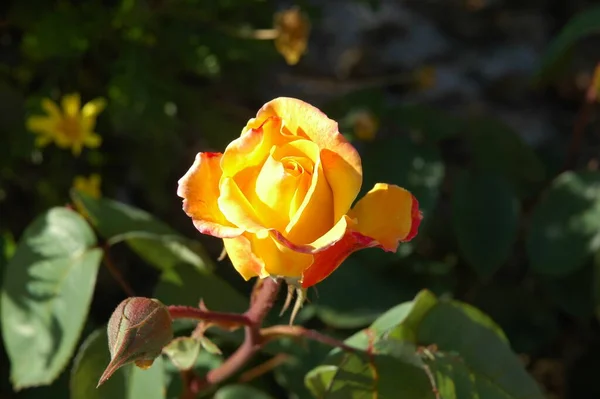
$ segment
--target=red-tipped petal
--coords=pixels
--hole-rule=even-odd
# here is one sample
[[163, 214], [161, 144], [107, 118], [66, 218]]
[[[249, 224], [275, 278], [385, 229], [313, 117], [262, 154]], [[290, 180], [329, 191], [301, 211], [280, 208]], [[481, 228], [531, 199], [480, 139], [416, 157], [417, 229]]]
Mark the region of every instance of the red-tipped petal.
[[220, 165], [222, 154], [218, 153], [199, 153], [191, 167], [178, 183], [177, 195], [183, 198], [183, 208], [187, 215], [191, 217], [196, 228], [202, 233], [217, 237], [226, 238], [236, 237], [243, 233], [243, 230], [232, 225], [225, 217], [219, 208], [217, 200], [220, 194], [219, 183], [222, 173]]

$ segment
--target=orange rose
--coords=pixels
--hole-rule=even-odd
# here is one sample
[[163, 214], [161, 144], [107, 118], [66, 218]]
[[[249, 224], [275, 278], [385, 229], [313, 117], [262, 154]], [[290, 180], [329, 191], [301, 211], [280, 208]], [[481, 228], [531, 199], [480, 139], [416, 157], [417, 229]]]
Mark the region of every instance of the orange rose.
[[246, 280], [252, 277], [280, 276], [305, 288], [320, 282], [335, 270], [347, 256], [358, 249], [377, 246], [387, 251], [396, 251], [399, 241], [408, 241], [415, 236], [422, 217], [416, 199], [406, 190], [398, 186], [379, 183], [350, 209], [360, 189], [362, 181], [361, 160], [356, 150], [338, 131], [338, 125], [316, 108], [300, 100], [289, 98], [278, 98], [262, 106], [256, 117], [248, 122], [240, 137], [229, 144], [224, 153], [199, 153], [193, 165], [179, 181], [178, 195], [183, 198], [183, 208], [200, 232], [222, 238], [228, 254], [235, 268]]

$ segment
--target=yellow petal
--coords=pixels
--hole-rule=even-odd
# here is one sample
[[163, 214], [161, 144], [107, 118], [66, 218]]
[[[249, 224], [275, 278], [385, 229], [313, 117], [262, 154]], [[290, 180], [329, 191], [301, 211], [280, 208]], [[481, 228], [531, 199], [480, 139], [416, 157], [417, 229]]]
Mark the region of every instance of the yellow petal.
[[92, 174], [88, 178], [81, 176], [76, 176], [73, 182], [73, 187], [77, 190], [85, 193], [89, 195], [94, 198], [99, 198], [101, 195], [100, 187], [101, 183], [101, 176], [98, 174]]
[[224, 238], [223, 240], [226, 251], [234, 267], [242, 277], [246, 280], [256, 276], [263, 278], [268, 276], [264, 269], [264, 264], [262, 260], [255, 255], [252, 249], [250, 241], [246, 235], [241, 235], [234, 238]]
[[81, 142], [74, 142], [76, 143], [72, 143], [72, 152], [74, 156], [78, 157], [81, 153], [82, 147], [83, 147]]
[[245, 129], [240, 137], [229, 144], [226, 149], [223, 155], [223, 159], [221, 164], [224, 176], [228, 177], [232, 177], [242, 170], [250, 167], [262, 165], [269, 155], [272, 147], [281, 145], [289, 140], [280, 133], [281, 121], [277, 118], [267, 118], [257, 125], [256, 128]]
[[87, 118], [95, 118], [98, 114], [102, 112], [106, 106], [106, 101], [102, 98], [97, 98], [85, 104], [82, 109], [81, 112], [82, 117]]
[[366, 195], [359, 201], [346, 218], [347, 228], [342, 238], [323, 250], [315, 253], [313, 264], [303, 272], [301, 283], [303, 288], [309, 287], [323, 280], [339, 267], [348, 256], [358, 250], [370, 247], [380, 247], [387, 251], [395, 251], [399, 241], [410, 241], [417, 233], [422, 217], [418, 207], [418, 201], [406, 190], [397, 186], [379, 183]]
[[48, 145], [48, 144], [52, 142], [52, 137], [51, 137], [47, 135], [42, 135], [35, 138], [35, 146], [38, 147], [44, 147]]
[[41, 104], [42, 108], [51, 118], [58, 119], [62, 118], [62, 114], [59, 107], [58, 106], [55, 102], [47, 98], [46, 98], [41, 101]]
[[303, 140], [299, 140], [291, 144], [297, 143], [302, 144], [308, 143], [312, 145], [301, 145], [306, 152], [315, 151], [309, 156], [316, 157], [310, 186], [301, 205], [286, 228], [286, 237], [295, 244], [307, 244], [311, 243], [329, 231], [334, 225], [334, 201], [331, 190], [323, 171], [319, 157], [318, 148], [314, 143]]
[[83, 140], [83, 141], [86, 146], [90, 148], [96, 148], [100, 146], [102, 142], [102, 139], [98, 134], [94, 133], [90, 133], [86, 135], [85, 136]]
[[306, 16], [300, 12], [299, 8], [295, 7], [294, 8], [280, 12], [275, 15], [274, 27], [279, 32], [274, 42], [276, 49], [285, 59], [289, 65], [295, 65], [306, 51], [310, 29], [310, 22]]
[[416, 233], [422, 217], [418, 208], [418, 202], [410, 192], [398, 186], [381, 183], [377, 183], [355, 206], [349, 213], [349, 217], [355, 219], [356, 223], [354, 230], [367, 237], [371, 238], [387, 251], [396, 251], [399, 241], [407, 241], [413, 238]]
[[316, 107], [297, 99], [280, 97], [265, 104], [259, 111], [256, 118], [248, 123], [255, 125], [273, 116], [281, 118], [282, 129], [290, 134], [303, 138], [307, 138], [316, 143], [321, 150], [321, 158], [324, 172], [333, 193], [334, 203], [334, 219], [338, 220], [347, 213], [359, 192], [362, 181], [362, 169], [360, 157], [356, 149], [338, 132], [338, 124], [329, 118]]
[[54, 140], [56, 144], [59, 148], [69, 148], [73, 146], [73, 140], [69, 137], [65, 135], [60, 132], [56, 132], [58, 133], [54, 135]]
[[252, 237], [252, 249], [255, 254], [262, 259], [266, 273], [273, 276], [300, 277], [305, 269], [306, 269], [313, 263], [313, 255], [297, 252], [283, 245], [275, 240], [270, 235], [265, 238]]
[[51, 134], [56, 131], [56, 124], [55, 120], [49, 117], [41, 116], [30, 116], [26, 122], [27, 129], [33, 132], [38, 133], [46, 133]]
[[253, 233], [259, 233], [263, 236], [267, 234], [266, 228], [257, 214], [255, 210], [241, 190], [233, 178], [229, 178], [222, 178], [219, 186], [220, 190], [220, 195], [218, 199], [218, 207], [229, 222], [245, 231]]
[[218, 206], [217, 200], [219, 196], [219, 181], [222, 175], [220, 164], [222, 154], [218, 153], [199, 153], [196, 157], [194, 163], [184, 176], [179, 180], [178, 185], [177, 195], [183, 198], [183, 208], [187, 215], [191, 217], [196, 228], [202, 233], [212, 235], [218, 237], [236, 237], [244, 232], [227, 221]]
[[79, 114], [81, 105], [80, 95], [76, 93], [74, 94], [70, 94], [63, 96], [61, 103], [65, 116], [75, 117]]
[[341, 240], [347, 231], [350, 219], [346, 216], [344, 216], [328, 231], [310, 244], [296, 244], [288, 239], [280, 232], [273, 229], [268, 231], [269, 235], [283, 245], [297, 252], [312, 254], [318, 253], [323, 251], [334, 245], [337, 241]]
[[[287, 170], [282, 162], [270, 155], [260, 169], [255, 184], [251, 186], [252, 194], [249, 199], [263, 220], [267, 219], [270, 227], [283, 231], [290, 220], [289, 208], [297, 187], [304, 174], [299, 174], [291, 173]], [[255, 201], [252, 197], [256, 197]]]

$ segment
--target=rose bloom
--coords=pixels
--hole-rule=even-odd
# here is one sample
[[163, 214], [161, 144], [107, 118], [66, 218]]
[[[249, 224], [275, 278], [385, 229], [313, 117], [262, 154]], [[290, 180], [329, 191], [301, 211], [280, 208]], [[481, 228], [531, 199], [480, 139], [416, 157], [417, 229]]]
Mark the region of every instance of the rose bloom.
[[199, 153], [190, 169], [179, 181], [177, 194], [183, 198], [183, 209], [200, 232], [222, 238], [227, 252], [235, 268], [244, 278], [276, 276], [306, 288], [319, 282], [330, 274], [353, 252], [362, 248], [379, 247], [387, 251], [396, 251], [399, 241], [409, 241], [415, 236], [422, 217], [416, 200], [410, 192], [395, 185], [378, 183], [350, 209], [361, 188], [362, 178], [361, 160], [356, 150], [338, 131], [338, 125], [316, 108], [300, 100], [291, 98], [278, 98], [262, 106], [255, 118], [249, 120], [240, 137], [228, 145], [224, 153]]

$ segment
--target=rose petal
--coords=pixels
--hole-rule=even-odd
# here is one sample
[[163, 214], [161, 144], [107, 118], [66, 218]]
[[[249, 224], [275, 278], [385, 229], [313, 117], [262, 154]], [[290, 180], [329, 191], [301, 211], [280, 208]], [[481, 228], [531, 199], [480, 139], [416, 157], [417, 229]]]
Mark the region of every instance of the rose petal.
[[371, 238], [360, 235], [349, 230], [344, 237], [326, 250], [315, 254], [313, 264], [303, 272], [301, 284], [305, 288], [309, 287], [318, 283], [327, 277], [340, 266], [343, 261], [352, 253], [357, 250], [371, 246], [373, 242]]
[[252, 239], [252, 249], [255, 254], [262, 259], [265, 270], [268, 274], [273, 276], [300, 277], [303, 271], [311, 265], [313, 261], [313, 255], [297, 252], [283, 245], [269, 235], [265, 238], [259, 238], [255, 236]]
[[379, 183], [360, 200], [347, 216], [347, 229], [344, 236], [338, 241], [324, 250], [315, 253], [314, 263], [304, 271], [302, 279], [302, 286], [306, 288], [318, 283], [328, 276], [352, 253], [363, 248], [374, 247], [380, 247], [387, 251], [395, 251], [399, 241], [408, 241], [416, 235], [422, 216], [418, 208], [418, 202], [410, 192], [398, 186]]
[[262, 165], [269, 155], [270, 151], [273, 146], [279, 146], [290, 140], [289, 138], [283, 137], [280, 133], [281, 122], [279, 118], [274, 117], [262, 120], [260, 124], [256, 124], [253, 128], [246, 128], [240, 137], [229, 144], [224, 152], [221, 166], [224, 177], [232, 177], [244, 169], [255, 166]]
[[283, 231], [293, 215], [290, 208], [294, 207], [297, 211], [293, 200], [299, 189], [306, 186], [305, 179], [310, 184], [310, 174], [300, 170], [289, 171], [286, 166], [277, 155], [276, 147], [273, 147], [272, 153], [263, 164], [255, 180], [255, 185], [248, 190], [241, 189], [252, 204], [263, 221], [268, 221], [270, 227]]
[[352, 221], [346, 216], [344, 216], [327, 232], [310, 244], [297, 244], [291, 241], [280, 232], [274, 229], [269, 230], [269, 234], [275, 239], [283, 245], [297, 252], [312, 254], [324, 251], [342, 239], [346, 233], [348, 224]]
[[222, 154], [218, 153], [198, 153], [192, 166], [183, 177], [179, 180], [178, 185], [177, 195], [183, 198], [183, 208], [187, 215], [191, 217], [196, 228], [202, 233], [224, 238], [225, 237], [229, 238], [238, 236], [242, 234], [243, 230], [232, 225], [225, 217], [219, 208], [217, 200], [219, 196], [219, 181], [221, 177], [221, 172], [220, 163]]
[[305, 140], [297, 140], [287, 146], [292, 146], [306, 154], [306, 157], [311, 159], [314, 163], [311, 182], [310, 186], [300, 206], [285, 229], [286, 237], [288, 240], [298, 245], [307, 244], [311, 243], [327, 233], [334, 226], [333, 203], [332, 192], [325, 178], [319, 155], [319, 149], [315, 143]]
[[267, 229], [256, 212], [254, 208], [242, 191], [234, 179], [230, 178], [223, 178], [219, 186], [220, 188], [220, 195], [217, 201], [220, 210], [227, 220], [241, 229], [252, 233], [259, 234], [263, 237], [267, 235]]
[[321, 156], [324, 171], [333, 193], [334, 203], [334, 219], [338, 220], [349, 210], [352, 203], [358, 194], [362, 181], [362, 169], [360, 157], [355, 148], [338, 132], [338, 123], [330, 119], [316, 107], [297, 99], [280, 97], [265, 104], [259, 111], [256, 118], [250, 121], [248, 125], [254, 125], [274, 116], [281, 118], [283, 124], [282, 129], [288, 131], [294, 135], [309, 139], [317, 144], [322, 151]]
[[253, 277], [258, 276], [261, 278], [267, 277], [269, 275], [265, 272], [264, 263], [253, 253], [251, 243], [247, 236], [241, 235], [234, 238], [224, 238], [223, 240], [226, 251], [234, 267], [246, 281]]
[[379, 246], [388, 251], [395, 252], [400, 241], [407, 241], [413, 238], [416, 233], [422, 217], [418, 209], [418, 202], [410, 192], [398, 186], [381, 183], [377, 183], [354, 207], [349, 213], [349, 217], [355, 219], [357, 223], [355, 230], [365, 236], [370, 237], [377, 241]]

